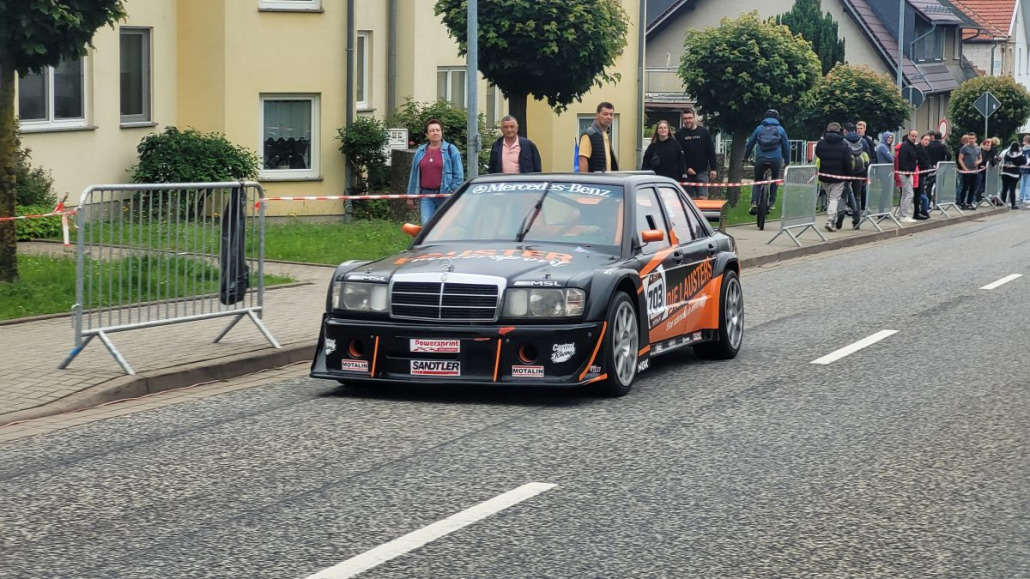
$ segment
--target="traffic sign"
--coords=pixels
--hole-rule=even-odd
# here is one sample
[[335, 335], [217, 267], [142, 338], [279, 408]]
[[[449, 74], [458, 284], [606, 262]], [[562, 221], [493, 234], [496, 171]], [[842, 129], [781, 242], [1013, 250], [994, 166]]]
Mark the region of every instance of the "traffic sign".
[[919, 89], [911, 85], [905, 88], [904, 95], [905, 99], [910, 103], [913, 108], [917, 109], [921, 107], [925, 99], [925, 94]]
[[992, 94], [988, 91], [986, 91], [974, 102], [973, 106], [985, 119], [988, 118], [996, 112], [1000, 107], [1000, 101]]
[[947, 137], [949, 125], [947, 119], [942, 118], [939, 123], [938, 131], [942, 134], [942, 139], [946, 139]]

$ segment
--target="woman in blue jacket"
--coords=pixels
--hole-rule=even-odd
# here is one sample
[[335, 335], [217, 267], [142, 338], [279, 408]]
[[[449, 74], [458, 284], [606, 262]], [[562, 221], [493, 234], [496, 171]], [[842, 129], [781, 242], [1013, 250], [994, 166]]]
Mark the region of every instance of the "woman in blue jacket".
[[[464, 182], [464, 173], [459, 151], [454, 145], [443, 140], [443, 132], [442, 123], [436, 118], [428, 120], [425, 126], [425, 135], [428, 142], [422, 145], [417, 149], [413, 159], [407, 191], [409, 195], [420, 194], [427, 195], [452, 193]], [[422, 197], [420, 201], [420, 218], [423, 226], [427, 223], [446, 198], [438, 197]]]

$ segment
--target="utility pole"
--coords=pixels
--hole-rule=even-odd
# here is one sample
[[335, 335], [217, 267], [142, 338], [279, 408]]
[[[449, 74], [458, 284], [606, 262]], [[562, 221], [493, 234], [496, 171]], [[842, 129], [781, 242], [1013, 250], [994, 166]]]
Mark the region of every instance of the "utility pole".
[[467, 85], [467, 151], [466, 174], [469, 179], [478, 175], [478, 155], [480, 148], [478, 128], [478, 0], [468, 0], [467, 31], [467, 69], [466, 73]]

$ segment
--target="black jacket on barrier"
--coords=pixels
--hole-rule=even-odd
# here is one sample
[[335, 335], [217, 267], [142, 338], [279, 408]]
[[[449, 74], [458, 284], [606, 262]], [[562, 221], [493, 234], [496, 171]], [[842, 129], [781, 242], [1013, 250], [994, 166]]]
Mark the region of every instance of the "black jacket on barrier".
[[846, 143], [842, 134], [838, 132], [826, 132], [823, 137], [815, 146], [815, 155], [818, 161], [819, 181], [825, 183], [839, 183], [845, 180], [832, 177], [826, 177], [821, 174], [845, 175], [851, 172], [847, 169], [850, 152], [850, 146]]
[[219, 259], [220, 273], [220, 302], [226, 305], [231, 305], [243, 300], [249, 287], [250, 275], [246, 253], [246, 225], [247, 197], [246, 190], [240, 187], [233, 187], [222, 215]]

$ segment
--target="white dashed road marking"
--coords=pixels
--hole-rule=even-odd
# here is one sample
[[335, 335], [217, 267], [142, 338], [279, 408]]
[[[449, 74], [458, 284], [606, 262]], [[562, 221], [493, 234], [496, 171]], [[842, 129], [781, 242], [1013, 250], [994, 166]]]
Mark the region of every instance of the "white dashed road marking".
[[555, 484], [533, 482], [524, 485], [455, 514], [449, 517], [393, 540], [310, 576], [305, 579], [343, 579], [353, 577], [401, 555], [421, 547], [435, 540], [555, 487]]
[[1023, 276], [1020, 274], [1011, 274], [992, 283], [984, 286], [978, 289], [987, 290], [991, 290], [996, 288], [1004, 284]]
[[860, 350], [897, 333], [897, 330], [883, 330], [870, 336], [835, 351], [811, 362], [813, 364], [820, 364], [824, 365], [829, 364], [837, 360]]

